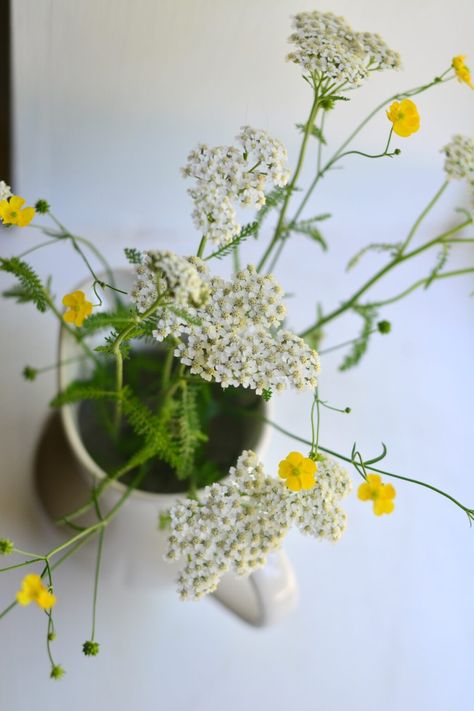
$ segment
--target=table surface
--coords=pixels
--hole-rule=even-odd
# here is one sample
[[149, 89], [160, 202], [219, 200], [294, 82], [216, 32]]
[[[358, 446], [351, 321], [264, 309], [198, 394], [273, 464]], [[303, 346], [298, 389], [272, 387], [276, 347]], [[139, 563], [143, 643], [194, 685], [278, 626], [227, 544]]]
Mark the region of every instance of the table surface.
[[[85, 658], [80, 650], [90, 631], [93, 572], [75, 557], [58, 570], [55, 655], [68, 673], [58, 684], [49, 680], [44, 617], [36, 608], [15, 609], [1, 621], [0, 708], [4, 711], [81, 711], [85, 708], [196, 711], [259, 709], [311, 711], [449, 711], [472, 706], [472, 671], [474, 660], [474, 534], [464, 514], [451, 502], [422, 487], [399, 482], [394, 514], [378, 518], [354, 496], [347, 500], [348, 529], [336, 546], [291, 533], [284, 544], [298, 577], [300, 604], [294, 613], [275, 627], [259, 630], [244, 625], [213, 602], [181, 603], [172, 591], [133, 591], [104, 576], [100, 582], [97, 629], [101, 650], [97, 658]], [[284, 62], [289, 14], [314, 7], [310, 0], [243, 0], [232, 5], [214, 1], [84, 0], [80, 3], [18, 0], [13, 4], [16, 162], [15, 190], [31, 199], [48, 198], [68, 227], [91, 238], [117, 266], [123, 265], [123, 247], [175, 249], [180, 255], [196, 252], [198, 238], [191, 227], [189, 202], [178, 169], [196, 142], [228, 143], [243, 122], [267, 129], [286, 143], [294, 167], [300, 138], [292, 127], [307, 114], [308, 89], [292, 65]], [[389, 453], [383, 464], [390, 471], [428, 481], [474, 507], [472, 463], [474, 383], [473, 280], [468, 277], [420, 290], [383, 311], [394, 327], [390, 336], [375, 335], [363, 363], [350, 372], [339, 374], [340, 350], [322, 358], [321, 396], [337, 406], [353, 408], [350, 416], [323, 410], [320, 441], [339, 452], [350, 453], [354, 440], [366, 456], [376, 455], [385, 441]], [[472, 130], [472, 91], [454, 82], [419, 99], [423, 130], [400, 145], [403, 153], [396, 161], [365, 161], [356, 157], [322, 183], [314, 211], [334, 213], [322, 227], [331, 247], [324, 259], [318, 246], [303, 238], [287, 249], [276, 274], [287, 292], [299, 294], [288, 301], [290, 327], [300, 330], [313, 320], [315, 299], [333, 309], [382, 264], [385, 255], [370, 255], [350, 274], [343, 272], [347, 258], [370, 241], [397, 242], [443, 180], [440, 150], [452, 133]], [[56, 361], [57, 322], [31, 308], [2, 301], [0, 433], [0, 536], [9, 536], [22, 548], [46, 552], [58, 536], [42, 513], [33, 488], [34, 459], [56, 384], [52, 372], [29, 384], [20, 375], [24, 365], [44, 366]], [[326, 137], [336, 147], [370, 107], [404, 87], [421, 84], [443, 68], [448, 58], [472, 48], [472, 2], [461, 0], [446, 11], [440, 0], [401, 1], [393, 6], [368, 0], [339, 0], [335, 13], [346, 14], [355, 27], [378, 31], [401, 52], [407, 71], [374, 77], [325, 126]], [[30, 255], [41, 276], [54, 273], [54, 291], [60, 297], [85, 276], [81, 263], [67, 246]], [[275, 397], [275, 421], [300, 435], [309, 436], [309, 394]], [[431, 212], [418, 239], [436, 235], [460, 216], [452, 211], [465, 197], [460, 186], [451, 186], [443, 206]], [[388, 298], [429, 272], [437, 257], [433, 254], [391, 277], [373, 293], [375, 298]], [[382, 113], [354, 146], [372, 152], [385, 144], [387, 125]], [[327, 329], [326, 348], [358, 335], [361, 321], [354, 315]], [[32, 231], [2, 233], [2, 255], [17, 254], [40, 238]], [[275, 431], [264, 464], [270, 473], [295, 444]], [[0, 605], [9, 604], [23, 575], [17, 571], [1, 576]], [[453, 259], [452, 268], [473, 265], [472, 244]], [[107, 559], [122, 555], [110, 536], [104, 545]], [[262, 249], [251, 239], [244, 246], [251, 262]], [[1, 275], [0, 290], [12, 283]]]
[[[0, 688], [1, 706], [9, 711], [30, 711], [32, 705], [79, 711], [90, 698], [96, 706], [126, 710], [133, 704], [148, 710], [163, 702], [170, 708], [212, 711], [224, 705], [231, 709], [267, 705], [279, 711], [293, 704], [304, 711], [418, 709], [422, 704], [434, 711], [465, 707], [469, 700], [473, 655], [473, 534], [463, 513], [447, 500], [416, 486], [399, 484], [394, 515], [378, 518], [354, 496], [346, 503], [350, 523], [342, 540], [336, 546], [291, 534], [285, 543], [300, 586], [300, 604], [292, 615], [272, 629], [252, 629], [232, 617], [211, 600], [182, 604], [171, 591], [133, 591], [102, 578], [99, 592], [97, 637], [102, 646], [98, 658], [84, 658], [80, 647], [89, 634], [93, 573], [73, 558], [56, 572], [58, 593], [56, 657], [68, 671], [60, 683], [50, 682], [44, 640], [45, 620], [36, 608], [14, 609], [1, 623], [5, 649]], [[353, 407], [350, 417], [324, 410], [321, 434], [323, 444], [347, 453], [355, 439], [366, 454], [378, 453], [383, 438], [389, 447], [387, 469], [430, 481], [468, 503], [474, 501], [470, 447], [472, 440], [472, 303], [463, 287], [452, 284], [451, 290], [433, 291], [428, 300], [422, 293], [390, 314], [398, 328], [390, 338], [376, 340], [360, 369], [338, 376], [335, 356], [323, 359], [322, 394], [336, 404]], [[39, 365], [54, 361], [57, 324], [51, 319], [38, 315], [31, 307], [3, 304], [2, 388], [0, 442], [1, 460], [0, 534], [12, 537], [21, 548], [46, 551], [58, 538], [41, 510], [33, 488], [34, 455], [48, 414], [47, 403], [56, 388], [50, 373], [31, 384], [21, 379], [24, 364]], [[290, 394], [275, 399], [275, 420], [292, 431], [308, 435], [308, 396]], [[270, 471], [293, 444], [275, 431], [265, 462]], [[19, 586], [20, 571], [3, 575], [0, 600], [6, 606]], [[443, 348], [435, 315], [440, 309], [455, 316], [443, 326]], [[112, 539], [106, 539], [106, 556], [120, 556]], [[420, 339], [419, 324], [424, 323], [424, 336]]]

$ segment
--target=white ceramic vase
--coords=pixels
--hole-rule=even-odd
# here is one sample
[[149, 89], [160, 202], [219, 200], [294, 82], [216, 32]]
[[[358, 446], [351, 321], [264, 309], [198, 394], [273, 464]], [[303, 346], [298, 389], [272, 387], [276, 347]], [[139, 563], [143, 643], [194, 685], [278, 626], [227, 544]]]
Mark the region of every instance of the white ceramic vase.
[[[157, 494], [135, 489], [107, 528], [108, 558], [113, 558], [112, 564], [108, 561], [108, 574], [113, 575], [117, 583], [138, 588], [161, 588], [174, 586], [179, 564], [164, 561], [167, 533], [158, 529], [159, 514], [168, 510], [175, 501], [183, 496], [178, 494]], [[261, 626], [274, 623], [294, 608], [297, 597], [297, 588], [294, 573], [285, 553], [280, 551], [269, 556], [267, 565], [246, 577], [226, 574], [214, 595], [226, 608], [250, 624]], [[90, 455], [81, 438], [78, 419], [78, 405], [67, 405], [60, 410], [65, 436], [74, 460], [74, 479], [67, 488], [68, 510], [61, 492], [48, 491], [46, 506], [51, 515], [65, 514], [72, 506], [82, 504], [89, 497], [91, 485], [106, 479], [106, 474]], [[87, 378], [87, 362], [77, 359], [82, 353], [75, 339], [66, 329], [61, 328], [59, 343], [59, 390], [64, 390], [73, 380]], [[106, 511], [116, 504], [127, 489], [120, 481], [112, 481], [101, 495], [101, 506]], [[119, 288], [129, 291], [132, 283], [132, 274], [125, 270], [118, 270], [113, 274]], [[268, 425], [264, 425], [255, 450], [260, 457], [265, 452], [270, 433]], [[113, 292], [107, 290], [103, 308], [109, 307]], [[77, 286], [86, 293], [90, 293], [90, 281]]]

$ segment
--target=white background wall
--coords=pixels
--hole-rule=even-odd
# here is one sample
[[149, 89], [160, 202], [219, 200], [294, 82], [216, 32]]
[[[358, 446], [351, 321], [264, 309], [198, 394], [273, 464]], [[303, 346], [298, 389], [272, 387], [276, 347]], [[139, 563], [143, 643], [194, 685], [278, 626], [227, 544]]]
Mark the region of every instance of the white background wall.
[[[70, 228], [93, 237], [115, 265], [123, 263], [123, 246], [172, 247], [182, 254], [195, 251], [198, 238], [190, 223], [190, 203], [178, 170], [195, 142], [229, 143], [243, 122], [267, 129], [286, 143], [294, 166], [298, 144], [293, 125], [308, 113], [310, 96], [297, 68], [284, 62], [290, 15], [303, 9], [332, 10], [347, 17], [355, 29], [377, 31], [402, 54], [405, 71], [372, 77], [328, 122], [327, 135], [336, 146], [352, 125], [385, 96], [428, 80], [448, 67], [453, 54], [467, 53], [474, 67], [473, 8], [471, 2], [342, 0], [323, 4], [292, 0], [186, 0], [154, 2], [150, 0], [14, 0], [13, 9], [16, 191], [32, 200], [45, 196]], [[23, 711], [36, 707], [76, 711], [90, 705], [116, 709], [193, 708], [201, 710], [259, 708], [335, 711], [415, 711], [423, 706], [433, 711], [467, 708], [472, 698], [473, 631], [473, 534], [460, 510], [425, 490], [399, 485], [396, 513], [378, 520], [355, 497], [348, 503], [349, 529], [336, 548], [292, 535], [287, 546], [301, 583], [301, 605], [293, 617], [278, 627], [264, 632], [243, 628], [209, 602], [186, 606], [167, 595], [133, 595], [103, 582], [99, 611], [100, 657], [84, 660], [79, 647], [87, 635], [91, 579], [73, 562], [59, 574], [58, 655], [69, 673], [57, 686], [49, 683], [43, 649], [43, 621], [37, 610], [18, 610], [1, 622], [5, 653], [0, 676], [1, 708]], [[322, 396], [354, 410], [350, 417], [324, 412], [322, 439], [326, 445], [347, 453], [356, 439], [364, 452], [377, 452], [382, 439], [389, 447], [388, 469], [430, 481], [474, 505], [471, 455], [473, 396], [472, 279], [434, 286], [387, 310], [394, 334], [373, 340], [368, 356], [357, 370], [338, 374], [339, 354], [323, 360]], [[334, 212], [334, 218], [323, 226], [332, 250], [324, 257], [314, 244], [295, 241], [277, 272], [286, 289], [299, 295], [290, 302], [291, 324], [298, 329], [310, 322], [316, 298], [328, 308], [338, 303], [378, 266], [380, 258], [369, 258], [349, 278], [343, 274], [346, 259], [367, 242], [399, 240], [443, 180], [440, 149], [455, 132], [472, 133], [474, 91], [453, 82], [418, 99], [423, 129], [410, 139], [397, 141], [403, 152], [398, 159], [375, 162], [354, 158], [325, 181], [311, 212]], [[3, 304], [1, 533], [13, 536], [27, 548], [47, 549], [50, 536], [39, 523], [30, 483], [32, 456], [54, 386], [53, 377], [28, 385], [19, 374], [24, 364], [42, 365], [54, 361], [57, 326], [29, 309]], [[66, 250], [36, 252], [33, 262], [42, 273], [54, 272], [58, 295], [85, 276], [82, 264]], [[276, 420], [307, 435], [308, 396], [285, 396], [278, 400]], [[419, 234], [427, 239], [453, 223], [452, 208], [464, 202], [463, 188], [454, 185]], [[389, 296], [428, 272], [435, 255], [406, 269], [373, 292], [375, 298]], [[388, 125], [382, 113], [362, 135], [356, 146], [373, 152], [384, 145]], [[2, 254], [16, 254], [39, 237], [32, 231], [2, 235]], [[348, 318], [328, 331], [327, 346], [357, 335], [358, 322]], [[292, 444], [276, 434], [266, 463], [271, 470]], [[8, 603], [20, 576], [1, 579], [0, 598]], [[452, 264], [472, 265], [473, 251], [466, 248]], [[252, 243], [249, 259], [259, 251]]]

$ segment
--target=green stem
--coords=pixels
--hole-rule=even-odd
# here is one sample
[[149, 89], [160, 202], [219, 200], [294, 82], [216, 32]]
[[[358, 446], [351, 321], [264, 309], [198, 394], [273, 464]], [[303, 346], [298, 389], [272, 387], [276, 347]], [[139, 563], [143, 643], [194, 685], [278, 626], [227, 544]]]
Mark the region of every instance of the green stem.
[[205, 248], [207, 240], [207, 236], [203, 235], [200, 242], [197, 253], [196, 257], [202, 258]]
[[[153, 303], [147, 310], [140, 314], [135, 315], [131, 324], [124, 328], [122, 332], [118, 334], [112, 345], [112, 350], [116, 360], [116, 390], [118, 397], [123, 389], [123, 356], [121, 350], [121, 345], [129, 336], [139, 324], [148, 318], [154, 313], [169, 292], [165, 292], [159, 295]], [[122, 412], [122, 401], [119, 396], [116, 401], [115, 410], [115, 428], [117, 435], [120, 427]]]
[[[443, 496], [452, 502], [467, 514], [471, 522], [474, 514], [473, 509], [470, 509], [446, 492], [430, 484], [416, 479], [395, 474], [384, 470], [379, 469], [364, 463], [365, 468], [373, 472], [418, 485], [431, 490]], [[287, 436], [306, 445], [311, 446], [311, 442], [288, 431], [265, 417], [253, 412], [245, 412], [248, 416], [255, 417], [268, 424], [278, 431]], [[348, 463], [353, 464], [353, 459], [323, 446], [319, 446], [319, 449]]]
[[276, 228], [272, 239], [264, 253], [257, 267], [257, 272], [260, 272], [280, 237], [282, 231], [287, 210], [289, 203], [303, 164], [308, 141], [313, 126], [317, 115], [319, 104], [319, 87], [314, 89], [314, 96], [312, 105], [308, 120], [305, 126], [305, 131], [300, 149], [296, 167], [291, 181], [288, 187], [282, 206]]
[[321, 317], [315, 324], [304, 331], [300, 336], [303, 338], [320, 329], [322, 325], [327, 323], [345, 312], [357, 303], [358, 299], [378, 281], [395, 267], [419, 254], [437, 244], [441, 244], [446, 238], [462, 229], [473, 221], [469, 219], [440, 235], [410, 252], [403, 254], [397, 254], [386, 266], [381, 269], [371, 278], [345, 302], [338, 308], [326, 315]]
[[435, 280], [448, 278], [465, 275], [470, 273], [474, 273], [474, 268], [467, 268], [464, 269], [441, 273], [421, 279], [416, 282], [404, 291], [393, 297], [382, 301], [371, 303], [374, 308], [385, 306], [394, 303], [399, 300], [400, 300], [414, 291], [418, 288], [424, 285], [428, 285]]
[[400, 254], [404, 254], [403, 253], [409, 245], [412, 239], [416, 233], [420, 225], [424, 219], [428, 214], [438, 200], [446, 189], [450, 181], [446, 180], [439, 189], [436, 193], [432, 199], [421, 213], [413, 225], [408, 234], [400, 249]]
[[[100, 531], [106, 527], [114, 517], [129, 497], [138, 486], [146, 473], [146, 469], [139, 471], [118, 501], [110, 510], [104, 518], [86, 529], [78, 533], [74, 536], [50, 551], [44, 558], [49, 561], [54, 556], [71, 546], [85, 537], [88, 537], [92, 534]], [[96, 496], [99, 496], [100, 485], [96, 492]]]
[[13, 565], [0, 569], [0, 573], [6, 572], [12, 570], [19, 568], [44, 560], [42, 557], [35, 557], [35, 558], [28, 560], [18, 564]]
[[394, 95], [386, 99], [374, 108], [368, 115], [354, 130], [344, 142], [339, 147], [322, 169], [317, 172], [296, 212], [292, 222], [296, 221], [304, 209], [319, 181], [324, 175], [337, 158], [351, 142], [370, 121], [375, 115], [389, 103], [393, 101], [414, 96], [427, 90], [433, 86], [449, 81], [442, 78], [452, 69], [450, 68], [441, 75], [428, 84]]
[[[318, 351], [319, 355], [326, 355], [326, 354], [355, 343], [361, 340], [360, 335], [359, 337], [349, 340], [331, 347]], [[374, 329], [369, 332], [368, 336], [377, 332], [378, 329]]]
[[94, 641], [95, 636], [96, 620], [97, 597], [98, 593], [98, 586], [101, 562], [105, 529], [102, 529], [99, 534], [97, 553], [94, 582], [93, 602], [92, 617], [92, 622], [91, 641]]

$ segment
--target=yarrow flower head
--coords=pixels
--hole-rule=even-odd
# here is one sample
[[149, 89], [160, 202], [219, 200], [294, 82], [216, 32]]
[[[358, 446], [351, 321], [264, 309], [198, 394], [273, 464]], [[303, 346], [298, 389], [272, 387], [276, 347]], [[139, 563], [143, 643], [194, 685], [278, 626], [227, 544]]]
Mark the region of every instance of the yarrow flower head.
[[241, 226], [237, 219], [236, 207], [253, 207], [259, 210], [265, 203], [265, 192], [274, 186], [284, 187], [289, 179], [289, 172], [286, 167], [287, 152], [282, 143], [264, 131], [244, 126], [236, 138], [239, 146], [220, 146], [211, 148], [204, 144], [200, 145], [188, 155], [187, 163], [182, 170], [183, 177], [194, 179], [194, 185], [187, 191], [194, 201], [193, 220], [198, 230], [218, 246], [226, 245], [241, 232]]
[[445, 173], [449, 179], [466, 180], [470, 189], [471, 199], [470, 212], [474, 217], [474, 139], [456, 133], [450, 143], [443, 147], [442, 152], [446, 155], [444, 166]]
[[[26, 203], [25, 199], [19, 196], [12, 195], [9, 199], [2, 199], [0, 202], [0, 217], [4, 225], [15, 225], [19, 227], [25, 227], [30, 224], [35, 214], [35, 209], [32, 207], [22, 207]], [[4, 190], [9, 187], [5, 186]]]
[[378, 474], [368, 474], [366, 481], [359, 486], [358, 493], [358, 498], [363, 501], [373, 501], [373, 512], [378, 516], [391, 513], [394, 509], [394, 504], [393, 500], [397, 494], [392, 484], [383, 484], [381, 478]]
[[387, 117], [393, 124], [393, 130], [398, 136], [407, 137], [418, 131], [420, 127], [420, 119], [416, 105], [409, 99], [405, 99], [400, 102], [395, 101], [390, 105], [389, 109], [386, 113]]
[[287, 56], [288, 60], [300, 65], [306, 75], [333, 79], [340, 85], [339, 89], [357, 87], [368, 76], [370, 71], [401, 67], [400, 55], [388, 47], [379, 35], [366, 32], [360, 33], [354, 32], [345, 19], [330, 12], [325, 13], [313, 11], [298, 13], [293, 20], [294, 32], [288, 40], [296, 47]]
[[448, 178], [452, 179], [474, 181], [474, 140], [466, 136], [455, 134], [450, 143], [443, 147], [442, 150], [446, 157], [444, 165], [444, 169]]
[[186, 562], [178, 578], [178, 591], [182, 599], [197, 599], [215, 590], [222, 576], [230, 570], [240, 575], [246, 575], [265, 564], [269, 553], [279, 548], [287, 532], [294, 525], [303, 533], [321, 539], [338, 540], [344, 531], [346, 520], [345, 514], [339, 506], [339, 502], [350, 490], [351, 485], [347, 472], [333, 460], [326, 457], [319, 462], [318, 481], [310, 490], [291, 491], [281, 479], [266, 475], [255, 453], [251, 451], [244, 451], [227, 479], [206, 488], [200, 500], [186, 500], [178, 503], [170, 510], [171, 528], [166, 559], [173, 560], [182, 559]]
[[136, 304], [138, 311], [143, 313], [158, 299], [159, 295], [167, 295], [176, 308], [186, 308], [191, 305], [197, 305], [206, 299], [206, 288], [195, 266], [187, 259], [179, 256], [170, 251], [150, 251], [145, 252], [143, 262], [136, 267], [136, 274], [137, 278], [132, 293], [132, 298]]
[[56, 604], [56, 596], [43, 584], [41, 577], [37, 574], [29, 574], [22, 580], [21, 589], [17, 592], [16, 599], [19, 604], [23, 606], [28, 606], [31, 602], [35, 602], [41, 609], [49, 610]]
[[279, 476], [286, 480], [286, 485], [291, 491], [309, 490], [313, 488], [316, 484], [315, 474], [317, 470], [317, 463], [312, 459], [304, 457], [301, 453], [293, 451], [289, 453], [287, 457], [279, 463]]
[[62, 300], [63, 305], [67, 307], [68, 310], [64, 313], [63, 318], [66, 323], [73, 324], [78, 327], [82, 326], [84, 321], [92, 312], [93, 304], [86, 299], [83, 291], [78, 290], [64, 296]]
[[0, 183], [0, 202], [6, 200], [7, 200], [12, 197], [12, 194], [11, 189], [9, 185], [7, 185], [5, 181], [1, 180]]
[[318, 355], [301, 338], [286, 330], [274, 332], [284, 318], [286, 310], [282, 302], [283, 290], [272, 275], [260, 276], [252, 265], [247, 266], [229, 282], [219, 277], [210, 277], [204, 263], [199, 258], [190, 258], [190, 262], [195, 265], [208, 289], [208, 298], [201, 306], [187, 308], [187, 319], [165, 307], [157, 309], [158, 323], [153, 335], [160, 342], [171, 334], [176, 338], [182, 338], [175, 351], [175, 356], [195, 374], [208, 381], [219, 382], [223, 388], [230, 386], [250, 388], [261, 394], [266, 390], [281, 391], [288, 387], [294, 387], [300, 390], [316, 387], [319, 368]]
[[464, 63], [465, 55], [458, 55], [453, 58], [452, 62], [452, 66], [459, 81], [465, 83], [472, 89], [474, 89], [474, 86], [472, 82], [470, 70]]

